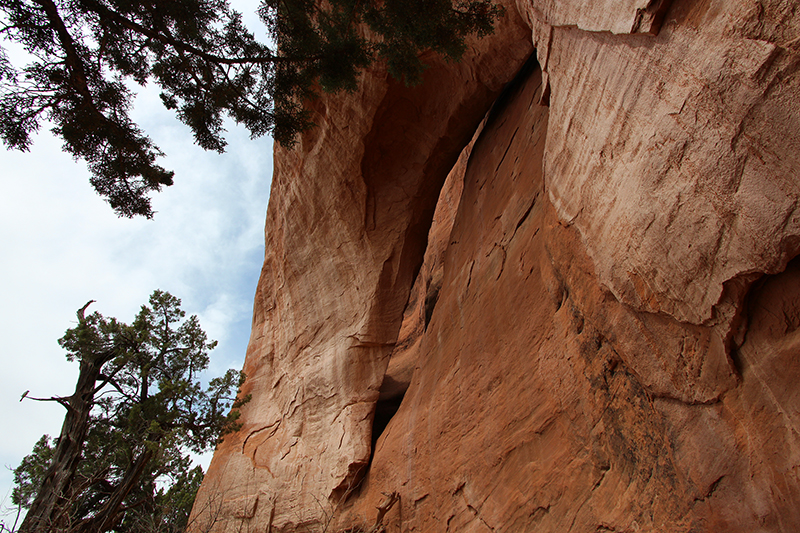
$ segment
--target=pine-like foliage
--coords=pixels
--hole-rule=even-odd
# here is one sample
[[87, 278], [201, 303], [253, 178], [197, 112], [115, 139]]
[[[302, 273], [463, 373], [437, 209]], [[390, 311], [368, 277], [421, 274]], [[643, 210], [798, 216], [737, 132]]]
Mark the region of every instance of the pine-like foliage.
[[327, 91], [353, 90], [360, 72], [377, 59], [387, 61], [390, 74], [411, 84], [419, 82], [424, 67], [418, 59], [422, 50], [434, 50], [453, 60], [463, 55], [465, 36], [489, 34], [502, 9], [487, 0], [385, 0], [263, 0], [259, 13], [276, 47], [257, 42], [227, 0], [4, 0], [0, 5], [0, 36], [23, 46], [34, 60], [25, 67], [14, 66], [0, 48], [0, 137], [9, 148], [27, 150], [43, 120], [51, 121], [67, 152], [88, 162], [94, 186], [120, 216], [153, 216], [149, 194], [173, 183], [173, 174], [155, 163], [161, 152], [129, 116], [133, 95], [131, 81], [143, 85], [151, 80], [160, 86], [162, 102], [190, 127], [198, 144], [205, 149], [224, 151], [223, 118], [227, 115], [248, 128], [254, 137], [269, 133], [282, 145], [291, 146], [297, 133], [311, 126], [304, 103], [315, 95], [315, 86]]
[[[188, 457], [184, 456], [180, 461], [157, 460], [127, 499], [134, 504], [120, 513], [119, 523], [112, 529], [117, 532], [144, 533], [183, 533], [186, 529], [195, 498], [203, 478], [202, 467], [192, 467]], [[110, 483], [114, 480], [110, 470], [105, 470], [109, 462], [109, 445], [98, 446], [98, 439], [92, 439], [85, 444], [83, 456], [76, 474], [76, 484], [84, 489], [75, 493], [80, 498], [65, 509], [76, 516], [87, 513], [108, 497]], [[55, 446], [48, 435], [44, 435], [14, 471], [14, 487], [11, 498], [13, 504], [27, 510], [36, 496], [53, 457]], [[79, 522], [74, 520], [61, 531], [80, 530]], [[14, 531], [12, 525], [0, 531]], [[119, 458], [122, 454], [112, 454], [111, 458]], [[121, 465], [115, 464], [118, 476]], [[87, 484], [91, 479], [95, 481], [94, 485]], [[110, 479], [101, 479], [103, 474]]]
[[183, 531], [203, 472], [192, 469], [188, 451], [203, 452], [212, 448], [225, 433], [238, 429], [239, 409], [250, 397], [236, 398], [236, 392], [245, 377], [232, 369], [202, 388], [199, 374], [209, 366], [209, 352], [217, 343], [208, 340], [195, 315], [187, 319], [178, 299], [168, 293], [156, 290], [130, 325], [93, 313], [87, 316], [79, 310], [79, 325], [68, 330], [59, 343], [67, 352], [67, 358], [81, 365], [75, 393], [67, 398], [49, 398], [68, 407], [61, 433], [53, 447], [45, 435], [15, 471], [15, 485], [11, 501], [29, 511], [19, 531], [42, 533], [160, 532], [167, 533]]

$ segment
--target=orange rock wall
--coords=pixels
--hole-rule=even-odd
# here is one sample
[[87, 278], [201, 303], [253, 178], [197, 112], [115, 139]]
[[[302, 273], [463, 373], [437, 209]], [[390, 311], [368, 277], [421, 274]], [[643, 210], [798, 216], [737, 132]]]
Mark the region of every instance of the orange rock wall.
[[492, 37], [475, 42], [461, 64], [448, 64], [432, 56], [423, 86], [407, 89], [378, 69], [366, 75], [357, 93], [323, 98], [315, 104], [318, 125], [293, 151], [277, 150], [266, 230], [266, 257], [255, 301], [253, 330], [245, 365], [252, 401], [243, 409], [243, 429], [219, 446], [195, 504], [190, 531], [352, 531], [374, 527], [378, 504], [391, 491], [400, 497], [380, 521], [387, 531], [794, 531], [800, 529], [800, 398], [797, 394], [800, 314], [799, 215], [800, 123], [800, 14], [792, 1], [714, 0], [560, 2], [518, 0]]

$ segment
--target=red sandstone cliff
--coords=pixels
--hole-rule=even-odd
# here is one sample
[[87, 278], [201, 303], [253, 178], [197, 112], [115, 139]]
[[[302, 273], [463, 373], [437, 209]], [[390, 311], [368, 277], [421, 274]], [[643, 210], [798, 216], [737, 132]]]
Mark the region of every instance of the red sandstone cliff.
[[387, 531], [587, 531], [800, 531], [800, 265], [800, 110], [800, 10], [792, 0], [517, 0], [494, 36], [475, 42], [461, 64], [449, 64], [430, 56], [424, 85], [409, 90], [377, 70], [366, 75], [357, 93], [324, 98], [315, 104], [319, 126], [292, 151], [278, 150], [266, 228], [266, 255], [255, 303], [252, 335], [244, 368], [252, 400], [243, 411], [243, 429], [218, 448], [196, 502], [192, 531], [354, 531], [373, 527], [384, 492], [400, 496], [380, 520]]

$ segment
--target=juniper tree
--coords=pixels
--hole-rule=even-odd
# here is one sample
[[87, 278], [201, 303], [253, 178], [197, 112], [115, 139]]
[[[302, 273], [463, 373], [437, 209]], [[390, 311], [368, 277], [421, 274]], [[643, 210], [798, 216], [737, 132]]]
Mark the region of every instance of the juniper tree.
[[[200, 474], [191, 469], [187, 451], [202, 452], [214, 446], [222, 435], [237, 428], [238, 409], [248, 398], [235, 399], [235, 393], [244, 376], [232, 369], [202, 388], [198, 376], [209, 364], [208, 352], [217, 344], [208, 340], [195, 315], [187, 319], [178, 299], [168, 293], [156, 290], [130, 325], [95, 313], [84, 315], [88, 304], [78, 311], [78, 325], [68, 330], [59, 341], [70, 360], [81, 366], [75, 392], [68, 397], [36, 398], [30, 399], [60, 402], [67, 410], [61, 432], [53, 447], [45, 437], [15, 471], [16, 486], [12, 495], [13, 503], [29, 509], [19, 531], [49, 533], [67, 532], [140, 531], [172, 531], [170, 524], [180, 529], [192, 505], [187, 499], [198, 486]], [[171, 493], [158, 486], [159, 481], [176, 489]]]
[[[139, 490], [128, 497], [128, 501], [135, 502], [119, 513], [120, 519], [114, 529], [118, 532], [143, 533], [182, 533], [186, 530], [195, 497], [203, 478], [202, 467], [191, 465], [188, 456], [183, 456], [182, 461], [156, 461], [156, 468], [139, 483]], [[31, 452], [14, 471], [14, 487], [10, 498], [19, 512], [30, 508], [51, 463], [56, 444], [48, 435], [44, 435], [36, 444]], [[98, 479], [98, 473], [103, 474], [106, 468], [107, 445], [97, 446], [100, 442], [94, 438], [84, 444], [82, 459], [78, 464], [74, 484], [85, 485], [87, 480]], [[102, 493], [102, 481], [92, 492], [74, 491], [78, 499], [84, 498], [88, 501], [82, 506], [87, 509]], [[19, 514], [14, 523], [7, 526], [0, 523], [0, 531], [14, 532], [19, 519]], [[152, 490], [154, 474], [162, 471], [157, 488]], [[77, 498], [67, 510], [78, 506]], [[117, 459], [122, 454], [114, 454]]]
[[0, 5], [0, 36], [25, 47], [32, 60], [26, 67], [15, 66], [0, 48], [0, 136], [9, 148], [28, 150], [32, 135], [46, 119], [63, 141], [64, 151], [88, 162], [92, 184], [120, 216], [153, 215], [148, 194], [173, 183], [173, 174], [155, 162], [163, 154], [129, 116], [135, 84], [156, 83], [160, 89], [163, 103], [191, 128], [197, 144], [208, 150], [224, 151], [223, 119], [226, 115], [248, 128], [254, 138], [270, 132], [279, 143], [290, 147], [297, 133], [311, 126], [305, 103], [316, 95], [317, 88], [327, 91], [353, 90], [361, 71], [377, 60], [386, 61], [390, 74], [410, 84], [419, 82], [424, 67], [419, 58], [421, 51], [433, 50], [454, 61], [463, 55], [466, 35], [487, 35], [503, 10], [488, 0], [367, 0], [263, 0], [258, 12], [270, 35], [272, 46], [258, 42], [226, 0], [187, 0], [164, 2], [157, 0], [4, 0]]

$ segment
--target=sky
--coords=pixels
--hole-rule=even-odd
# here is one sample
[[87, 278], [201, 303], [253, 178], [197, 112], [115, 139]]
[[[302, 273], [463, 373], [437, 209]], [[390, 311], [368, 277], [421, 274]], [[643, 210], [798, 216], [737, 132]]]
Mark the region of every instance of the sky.
[[[129, 323], [155, 288], [165, 290], [180, 298], [187, 315], [197, 314], [203, 329], [220, 344], [211, 354], [209, 377], [220, 375], [229, 368], [241, 369], [250, 332], [253, 300], [264, 253], [263, 229], [272, 173], [272, 140], [267, 136], [252, 141], [245, 129], [228, 123], [227, 153], [205, 152], [194, 144], [189, 129], [161, 106], [156, 87], [149, 87], [138, 95], [132, 117], [166, 154], [159, 164], [175, 172], [175, 184], [153, 195], [154, 216], [153, 220], [118, 218], [108, 204], [92, 190], [86, 165], [61, 151], [61, 142], [44, 127], [28, 153], [9, 152], [0, 144], [0, 339], [0, 521], [9, 519], [1, 511], [11, 506], [12, 471], [43, 434], [58, 436], [65, 409], [54, 402], [19, 401], [26, 389], [35, 397], [66, 396], [74, 391], [78, 364], [68, 362], [56, 340], [77, 323], [76, 311], [90, 300], [97, 300], [89, 309]], [[256, 31], [259, 24], [256, 14], [257, 0], [237, 0], [231, 3], [244, 14], [247, 26]], [[199, 460], [207, 465], [210, 454]]]

